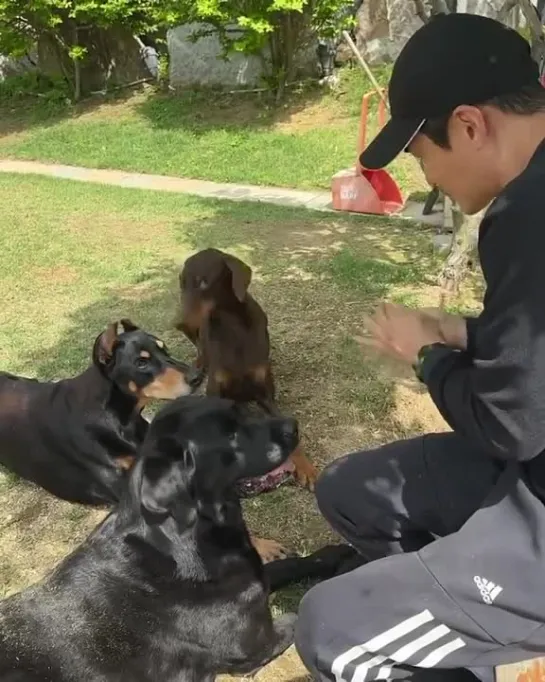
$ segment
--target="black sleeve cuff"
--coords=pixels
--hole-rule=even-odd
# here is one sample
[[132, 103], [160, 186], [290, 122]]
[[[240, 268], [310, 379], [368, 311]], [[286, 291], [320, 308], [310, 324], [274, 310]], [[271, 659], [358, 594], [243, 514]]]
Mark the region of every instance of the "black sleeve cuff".
[[432, 375], [438, 367], [444, 363], [449, 366], [460, 354], [460, 351], [444, 346], [438, 346], [429, 350], [422, 363], [420, 373], [423, 383], [428, 384]]
[[478, 318], [474, 317], [466, 317], [465, 320], [466, 324], [467, 340], [467, 352], [470, 356], [474, 355], [476, 343], [476, 337], [478, 322]]

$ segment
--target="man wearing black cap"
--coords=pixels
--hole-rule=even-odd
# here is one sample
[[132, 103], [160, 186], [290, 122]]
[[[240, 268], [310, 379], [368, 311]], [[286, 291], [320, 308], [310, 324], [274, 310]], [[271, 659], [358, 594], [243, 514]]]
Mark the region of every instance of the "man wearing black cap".
[[367, 324], [376, 348], [412, 365], [453, 432], [418, 437], [339, 459], [323, 472], [316, 490], [319, 507], [332, 526], [361, 553], [363, 566], [312, 588], [301, 603], [296, 639], [297, 650], [317, 681], [360, 682], [410, 677], [494, 680], [494, 667], [545, 654], [545, 95], [527, 43], [515, 32], [490, 19], [463, 13], [434, 18], [411, 38], [395, 63], [389, 89], [391, 120], [361, 157], [363, 167], [380, 169], [405, 150], [417, 157], [430, 184], [437, 185], [469, 215], [490, 205], [480, 226], [479, 253], [486, 284], [483, 313], [477, 318], [440, 317], [384, 303]]

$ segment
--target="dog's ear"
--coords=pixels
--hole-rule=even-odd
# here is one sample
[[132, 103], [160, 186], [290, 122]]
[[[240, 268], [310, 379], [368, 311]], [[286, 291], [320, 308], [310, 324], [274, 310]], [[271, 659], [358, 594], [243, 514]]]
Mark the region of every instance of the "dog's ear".
[[131, 320], [127, 318], [122, 318], [119, 323], [118, 332], [119, 334], [124, 333], [135, 331], [140, 328], [134, 324]]
[[251, 282], [252, 272], [251, 268], [241, 260], [229, 254], [225, 254], [225, 261], [232, 273], [232, 284], [233, 290], [238, 300], [242, 302], [246, 297], [247, 291]]
[[116, 322], [108, 325], [107, 329], [98, 336], [95, 342], [93, 350], [93, 361], [97, 364], [106, 365], [112, 357], [114, 345], [118, 337], [118, 323]]
[[171, 511], [176, 500], [184, 493], [192, 495], [192, 488], [196, 469], [195, 456], [192, 443], [187, 443], [183, 451], [183, 464], [178, 460], [165, 457], [154, 457], [147, 459], [144, 463], [140, 497], [142, 506], [149, 512], [162, 515], [167, 514]]

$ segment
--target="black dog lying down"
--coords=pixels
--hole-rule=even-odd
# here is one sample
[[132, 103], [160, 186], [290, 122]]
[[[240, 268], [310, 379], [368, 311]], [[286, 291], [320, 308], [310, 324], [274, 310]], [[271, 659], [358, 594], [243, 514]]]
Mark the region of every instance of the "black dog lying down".
[[234, 486], [239, 478], [266, 474], [284, 461], [298, 444], [297, 425], [293, 419], [271, 418], [252, 421], [242, 416], [232, 402], [217, 398], [182, 398], [164, 408], [153, 422], [131, 475], [128, 488], [118, 507], [73, 554], [66, 558], [47, 580], [0, 603], [0, 680], [9, 682], [213, 682], [217, 674], [249, 674], [281, 654], [292, 642], [296, 616], [289, 613], [273, 621], [269, 608], [266, 571], [271, 573], [272, 587], [306, 576], [330, 577], [347, 553], [347, 547], [328, 548], [307, 559], [291, 559], [275, 562], [264, 567], [250, 541]]
[[191, 393], [202, 379], [187, 367], [171, 357], [162, 341], [138, 328], [127, 319], [109, 326], [95, 341], [92, 354], [92, 364], [82, 375], [62, 381], [44, 383], [0, 372], [0, 464], [65, 500], [92, 505], [111, 505], [118, 502], [128, 469], [133, 465], [137, 449], [143, 441], [149, 424], [140, 414], [147, 401], [153, 398], [170, 400]]

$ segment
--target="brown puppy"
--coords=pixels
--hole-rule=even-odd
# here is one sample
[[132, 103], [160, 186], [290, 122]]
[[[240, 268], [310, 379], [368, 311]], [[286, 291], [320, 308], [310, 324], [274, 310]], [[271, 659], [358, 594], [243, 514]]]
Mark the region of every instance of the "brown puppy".
[[[267, 316], [259, 304], [248, 292], [252, 274], [250, 267], [237, 258], [214, 248], [209, 248], [195, 254], [186, 260], [179, 276], [182, 310], [181, 321], [176, 325], [198, 349], [197, 365], [208, 373], [207, 394], [231, 399], [241, 403], [257, 402], [270, 416], [281, 416], [275, 400], [275, 388], [270, 361], [270, 347]], [[290, 456], [298, 483], [313, 489], [318, 471], [298, 447]]]
[[[180, 274], [180, 283], [182, 302], [182, 319], [177, 326], [198, 348], [197, 364], [208, 373], [207, 393], [245, 403], [255, 401], [271, 416], [281, 416], [275, 400], [275, 388], [270, 361], [270, 347], [267, 316], [259, 304], [248, 292], [252, 274], [250, 267], [237, 258], [216, 249], [211, 248], [199, 252], [187, 259]], [[297, 479], [301, 484], [312, 488], [317, 476], [317, 470], [298, 447], [291, 456], [294, 464]]]

